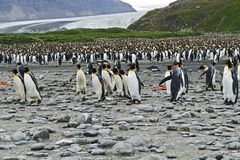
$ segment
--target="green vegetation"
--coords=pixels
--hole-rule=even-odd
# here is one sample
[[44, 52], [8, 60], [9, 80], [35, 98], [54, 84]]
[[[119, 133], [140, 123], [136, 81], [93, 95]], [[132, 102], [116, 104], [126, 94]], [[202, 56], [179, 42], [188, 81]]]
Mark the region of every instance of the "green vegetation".
[[168, 7], [161, 9], [156, 9], [149, 12], [128, 28], [131, 29], [136, 30], [155, 31], [197, 31], [214, 32], [218, 31], [223, 32], [233, 32], [240, 31], [240, 0], [180, 0], [175, 2]]
[[200, 26], [200, 30], [205, 31], [230, 32], [240, 31], [240, 11], [239, 13], [240, 7], [240, 1], [238, 0], [232, 0], [232, 1], [223, 6], [222, 8], [217, 10], [214, 14], [205, 20]]
[[77, 29], [60, 31], [43, 33], [34, 33], [12, 34], [0, 34], [0, 44], [14, 44], [25, 43], [46, 42], [92, 42], [99, 38], [146, 38], [155, 39], [169, 37], [197, 36], [201, 34], [198, 32], [161, 32], [157, 31], [153, 32], [147, 31], [134, 31], [126, 29], [115, 28], [111, 28], [109, 29]]

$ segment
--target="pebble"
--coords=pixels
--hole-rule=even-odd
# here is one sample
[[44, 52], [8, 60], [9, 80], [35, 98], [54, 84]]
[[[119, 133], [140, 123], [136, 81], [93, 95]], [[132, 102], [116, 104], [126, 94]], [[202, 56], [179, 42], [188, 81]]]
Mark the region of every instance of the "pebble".
[[44, 149], [45, 144], [41, 143], [35, 143], [37, 144], [33, 144], [31, 147], [32, 152], [33, 151], [42, 150]]
[[105, 155], [106, 151], [102, 149], [94, 149], [91, 151], [91, 155]]
[[134, 154], [134, 150], [131, 144], [126, 143], [122, 142], [119, 142], [115, 144], [112, 148], [111, 152], [116, 155], [126, 156], [130, 156]]

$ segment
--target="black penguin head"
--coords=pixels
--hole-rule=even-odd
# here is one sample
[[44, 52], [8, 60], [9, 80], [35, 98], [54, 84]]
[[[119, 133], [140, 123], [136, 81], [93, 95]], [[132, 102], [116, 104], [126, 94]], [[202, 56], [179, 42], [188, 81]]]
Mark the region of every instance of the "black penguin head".
[[129, 69], [131, 70], [135, 70], [136, 68], [136, 64], [130, 64]]
[[230, 60], [226, 60], [225, 63], [225, 64], [228, 68], [232, 68], [232, 62]]
[[24, 73], [28, 73], [29, 71], [29, 67], [24, 67]]
[[172, 65], [168, 65], [167, 68], [167, 70], [172, 70]]
[[181, 64], [179, 62], [175, 61], [174, 64], [175, 67], [181, 67]]
[[116, 75], [118, 74], [118, 69], [116, 68], [113, 69], [113, 74]]
[[107, 69], [111, 69], [112, 68], [110, 64], [107, 64]]
[[91, 72], [93, 73], [91, 74], [96, 74], [97, 73], [97, 69], [95, 68], [93, 68]]
[[12, 72], [13, 74], [17, 74], [18, 72], [18, 70], [17, 69], [13, 69]]
[[201, 65], [198, 70], [203, 70], [207, 67], [205, 65]]
[[81, 65], [79, 63], [77, 66], [77, 69], [81, 69]]
[[215, 62], [213, 60], [211, 64], [214, 66], [218, 63]]
[[125, 71], [124, 70], [120, 70], [119, 72], [121, 75], [125, 75]]
[[23, 64], [21, 62], [17, 62], [17, 66], [19, 66]]
[[104, 63], [102, 66], [102, 69], [106, 69], [107, 67], [106, 63], [105, 65]]

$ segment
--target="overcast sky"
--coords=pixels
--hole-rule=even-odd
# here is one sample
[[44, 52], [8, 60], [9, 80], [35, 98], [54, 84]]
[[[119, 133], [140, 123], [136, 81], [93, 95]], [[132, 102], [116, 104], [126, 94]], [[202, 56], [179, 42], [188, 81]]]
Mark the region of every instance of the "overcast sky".
[[168, 5], [170, 3], [175, 1], [177, 0], [121, 0], [130, 4], [137, 10], [148, 10], [156, 8], [161, 8]]

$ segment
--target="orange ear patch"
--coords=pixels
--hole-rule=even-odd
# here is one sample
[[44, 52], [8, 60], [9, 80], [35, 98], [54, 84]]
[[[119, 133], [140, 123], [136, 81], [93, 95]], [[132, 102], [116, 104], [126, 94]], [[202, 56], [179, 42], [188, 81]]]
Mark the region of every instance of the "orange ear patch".
[[0, 85], [8, 85], [8, 82], [6, 82], [0, 81]]

